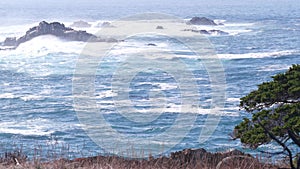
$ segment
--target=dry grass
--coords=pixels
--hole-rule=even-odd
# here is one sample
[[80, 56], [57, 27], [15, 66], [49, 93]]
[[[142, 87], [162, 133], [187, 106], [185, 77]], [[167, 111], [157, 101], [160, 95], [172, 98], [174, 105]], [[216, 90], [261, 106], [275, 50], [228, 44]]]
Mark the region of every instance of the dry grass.
[[210, 153], [203, 149], [198, 149], [194, 150], [190, 149], [185, 149], [185, 150], [172, 153], [168, 157], [164, 156], [156, 158], [150, 157], [147, 159], [128, 159], [116, 156], [97, 156], [85, 158], [76, 158], [72, 160], [63, 158], [47, 161], [43, 161], [38, 158], [34, 158], [30, 160], [20, 150], [9, 153], [6, 153], [0, 157], [0, 169], [49, 169], [128, 169], [198, 169], [231, 169], [235, 168], [242, 169], [260, 169], [271, 168], [269, 169], [285, 168], [284, 166], [280, 167], [266, 163], [261, 162], [261, 159], [253, 157], [236, 150], [228, 152], [224, 152]]

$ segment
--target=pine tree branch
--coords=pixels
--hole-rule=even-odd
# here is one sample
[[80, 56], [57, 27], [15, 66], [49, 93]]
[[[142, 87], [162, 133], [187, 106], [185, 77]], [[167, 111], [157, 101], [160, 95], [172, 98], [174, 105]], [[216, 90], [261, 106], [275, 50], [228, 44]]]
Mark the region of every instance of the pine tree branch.
[[283, 149], [287, 151], [289, 157], [290, 165], [292, 169], [297, 169], [294, 167], [293, 160], [293, 156], [291, 150], [282, 142], [278, 139], [277, 140], [276, 136], [272, 133], [266, 128], [265, 127], [261, 122], [259, 118], [257, 119], [258, 123], [269, 136], [269, 137], [275, 141], [281, 146], [283, 147]]
[[288, 134], [295, 144], [299, 146], [300, 148], [300, 137], [294, 133], [294, 132], [289, 129], [288, 132]]

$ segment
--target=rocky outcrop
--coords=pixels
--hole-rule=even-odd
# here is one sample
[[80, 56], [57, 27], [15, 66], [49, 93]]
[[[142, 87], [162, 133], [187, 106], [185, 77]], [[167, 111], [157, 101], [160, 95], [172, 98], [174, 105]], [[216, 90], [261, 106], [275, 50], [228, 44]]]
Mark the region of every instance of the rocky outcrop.
[[212, 35], [229, 35], [229, 33], [219, 30], [208, 30], [209, 34]]
[[217, 24], [212, 20], [205, 17], [193, 17], [192, 19], [187, 22], [187, 24], [192, 25], [209, 25], [216, 26]]
[[112, 38], [108, 39], [102, 39], [92, 34], [88, 33], [85, 31], [78, 31], [71, 28], [65, 27], [65, 25], [61, 23], [57, 22], [49, 23], [43, 21], [41, 22], [40, 22], [38, 26], [33, 27], [28, 30], [25, 35], [17, 39], [18, 38], [12, 37], [6, 38], [5, 41], [1, 44], [4, 46], [11, 46], [16, 47], [20, 45], [20, 44], [30, 40], [36, 37], [44, 35], [52, 35], [56, 36], [65, 40], [74, 41], [81, 41], [88, 42], [86, 41], [97, 42], [115, 42], [118, 40]]
[[92, 25], [87, 22], [81, 20], [79, 21], [74, 22], [71, 26], [70, 24], [71, 27], [86, 28], [91, 27], [91, 26]]
[[147, 46], [158, 46], [156, 44], [152, 43], [148, 43]]
[[157, 26], [156, 29], [164, 29], [163, 26]]
[[7, 37], [3, 43], [4, 44], [6, 45], [4, 46], [15, 46], [15, 45], [17, 41], [16, 37], [8, 37], [8, 39]]
[[106, 21], [102, 23], [100, 23], [96, 26], [99, 27], [105, 28], [103, 27], [107, 28], [109, 27], [113, 27], [115, 26], [111, 25], [111, 23]]
[[182, 31], [189, 31], [197, 33], [200, 33], [206, 35], [228, 35], [229, 33], [219, 30], [214, 30], [216, 29], [210, 30], [201, 30], [189, 29], [185, 29]]

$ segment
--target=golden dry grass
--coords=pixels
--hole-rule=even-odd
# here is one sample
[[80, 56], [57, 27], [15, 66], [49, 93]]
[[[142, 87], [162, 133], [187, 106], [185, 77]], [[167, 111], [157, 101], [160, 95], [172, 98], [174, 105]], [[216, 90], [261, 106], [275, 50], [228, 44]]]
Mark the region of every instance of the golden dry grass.
[[6, 153], [0, 157], [0, 169], [49, 169], [231, 169], [235, 168], [242, 169], [263, 169], [267, 168], [271, 169], [284, 168], [289, 168], [282, 164], [280, 168], [278, 165], [270, 164], [262, 162], [259, 158], [255, 158], [249, 155], [236, 150], [228, 152], [222, 152], [212, 153], [202, 149], [186, 149], [184, 150], [172, 153], [168, 157], [164, 156], [156, 158], [150, 157], [147, 159], [131, 159], [115, 156], [98, 156], [83, 158], [76, 158], [71, 160], [62, 158], [48, 161], [42, 161], [37, 158], [33, 158], [32, 160], [28, 160], [26, 156], [19, 151], [17, 151], [10, 153]]

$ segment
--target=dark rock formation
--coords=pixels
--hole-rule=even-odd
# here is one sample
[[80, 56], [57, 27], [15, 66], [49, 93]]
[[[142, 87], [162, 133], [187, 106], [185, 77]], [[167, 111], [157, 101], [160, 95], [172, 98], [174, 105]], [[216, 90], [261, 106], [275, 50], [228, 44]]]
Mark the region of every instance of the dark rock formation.
[[28, 30], [25, 35], [17, 39], [18, 38], [6, 38], [4, 42], [1, 44], [4, 46], [12, 46], [16, 47], [20, 45], [20, 44], [30, 40], [36, 37], [44, 35], [53, 35], [66, 40], [75, 41], [81, 41], [88, 42], [86, 41], [97, 42], [116, 42], [117, 40], [112, 38], [106, 39], [102, 39], [92, 34], [88, 33], [85, 31], [77, 31], [71, 28], [65, 27], [65, 25], [61, 23], [57, 22], [49, 23], [43, 21], [41, 22], [40, 22], [38, 26], [33, 27]]
[[112, 22], [104, 21], [106, 22], [101, 22], [96, 25], [96, 27], [103, 28], [111, 28], [116, 27], [110, 23]]
[[163, 26], [157, 26], [156, 29], [164, 29]]
[[158, 46], [156, 44], [152, 43], [148, 43], [147, 46]]
[[210, 34], [219, 35], [229, 35], [229, 33], [219, 30], [210, 30], [208, 31]]
[[70, 24], [71, 27], [86, 28], [91, 27], [91, 26], [92, 25], [87, 22], [81, 20], [79, 21], [74, 22], [71, 26]]
[[203, 17], [193, 17], [192, 19], [187, 22], [187, 24], [194, 25], [211, 25], [213, 26], [217, 25], [213, 20]]
[[200, 33], [206, 35], [228, 35], [228, 33], [220, 30], [201, 30], [189, 29], [185, 29], [182, 31], [189, 31], [197, 33]]
[[111, 26], [110, 22], [103, 22], [101, 25], [101, 27], [110, 27]]
[[15, 46], [15, 45], [17, 41], [16, 37], [8, 37], [8, 39], [7, 37], [3, 43], [4, 44], [6, 45], [4, 46]]
[[104, 22], [100, 24], [98, 24], [98, 27], [115, 27], [113, 26], [112, 26], [110, 22]]

